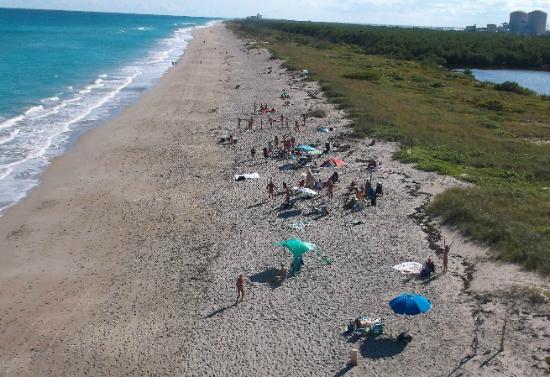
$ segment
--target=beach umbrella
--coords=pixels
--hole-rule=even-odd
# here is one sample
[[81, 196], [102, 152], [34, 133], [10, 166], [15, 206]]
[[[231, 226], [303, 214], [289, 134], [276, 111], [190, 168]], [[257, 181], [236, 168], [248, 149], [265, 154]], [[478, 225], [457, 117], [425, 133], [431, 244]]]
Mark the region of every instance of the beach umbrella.
[[319, 150], [317, 149], [313, 149], [315, 150], [305, 152], [309, 155], [319, 155], [323, 153]]
[[309, 189], [306, 187], [301, 187], [296, 190], [297, 191], [304, 196], [308, 198], [312, 198], [315, 196], [316, 196], [320, 194], [318, 192], [311, 189]]
[[292, 239], [278, 242], [274, 243], [274, 246], [279, 246], [284, 247], [289, 250], [295, 259], [310, 251], [314, 251], [317, 247], [315, 244], [309, 243], [296, 238], [297, 239]]
[[343, 167], [345, 164], [343, 160], [335, 158], [331, 158], [323, 163], [321, 166], [324, 167]]
[[400, 272], [404, 274], [419, 274], [422, 269], [423, 265], [417, 262], [405, 262], [391, 267], [395, 270]]
[[298, 192], [307, 197], [313, 197], [318, 195], [318, 192], [315, 191], [311, 189], [302, 187], [303, 188], [298, 188]]
[[405, 315], [410, 316], [428, 312], [432, 306], [431, 302], [426, 298], [420, 295], [416, 294], [409, 293], [405, 293], [399, 295], [390, 301], [389, 305], [393, 311], [397, 314]]
[[301, 144], [297, 146], [296, 149], [305, 152], [312, 152], [316, 150], [316, 149], [308, 145], [303, 145]]

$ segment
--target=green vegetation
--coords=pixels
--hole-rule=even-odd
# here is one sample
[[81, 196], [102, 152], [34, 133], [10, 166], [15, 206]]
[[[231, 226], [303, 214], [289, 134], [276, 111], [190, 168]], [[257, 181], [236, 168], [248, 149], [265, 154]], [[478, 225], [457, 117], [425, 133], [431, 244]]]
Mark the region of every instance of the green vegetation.
[[[364, 47], [372, 43], [369, 38], [374, 34], [387, 45], [389, 51], [396, 48], [394, 38], [402, 31], [389, 28], [376, 28], [307, 23], [281, 22], [232, 23], [235, 30], [248, 36], [270, 42], [268, 46], [276, 56], [285, 60], [288, 67], [309, 70], [311, 78], [320, 82], [328, 97], [347, 111], [354, 121], [354, 129], [358, 136], [371, 136], [399, 142], [403, 145], [394, 158], [416, 164], [420, 169], [447, 174], [475, 185], [470, 188], [450, 190], [438, 196], [427, 209], [429, 213], [439, 217], [447, 224], [460, 228], [466, 235], [490, 245], [496, 257], [521, 264], [529, 269], [550, 275], [550, 143], [550, 102], [547, 97], [519, 94], [515, 91], [495, 90], [495, 85], [477, 82], [469, 75], [443, 69], [415, 55], [415, 60], [407, 60], [400, 56], [379, 55]], [[362, 39], [344, 41], [330, 37], [347, 29], [361, 31]], [[428, 42], [438, 36], [430, 31], [406, 31], [411, 37], [426, 36]], [[478, 37], [461, 33], [458, 40]], [[498, 41], [506, 36], [493, 35]]]
[[501, 91], [505, 91], [512, 92], [523, 95], [532, 95], [536, 94], [532, 91], [519, 85], [518, 83], [510, 81], [507, 81], [501, 84], [497, 84], [494, 86], [496, 90]]
[[[302, 22], [282, 21], [262, 21], [262, 28], [281, 32], [280, 36], [284, 38], [289, 34], [293, 34], [293, 40], [297, 40], [301, 37], [312, 38], [317, 47], [327, 47], [328, 43], [354, 45], [366, 53], [449, 66], [488, 67], [494, 66], [505, 67], [543, 68], [550, 66], [550, 38], [522, 36], [498, 33], [472, 33], [416, 28], [408, 28]], [[260, 31], [257, 22], [248, 22], [244, 21], [239, 23], [242, 29], [254, 33]]]

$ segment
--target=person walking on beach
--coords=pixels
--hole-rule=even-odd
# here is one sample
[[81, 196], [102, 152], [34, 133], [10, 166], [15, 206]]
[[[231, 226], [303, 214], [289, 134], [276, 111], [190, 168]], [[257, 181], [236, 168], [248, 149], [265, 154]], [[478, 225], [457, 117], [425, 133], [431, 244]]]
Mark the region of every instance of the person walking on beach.
[[255, 148], [252, 148], [250, 152], [251, 154], [251, 159], [254, 161], [255, 160], [256, 150]]
[[268, 147], [264, 147], [263, 150], [263, 156], [266, 161], [268, 160], [269, 156], [269, 149]]
[[268, 194], [271, 199], [274, 199], [274, 195], [275, 187], [274, 182], [273, 184], [272, 180], [271, 178], [267, 186], [267, 188]]
[[239, 303], [239, 302], [243, 302], [244, 296], [244, 276], [241, 274], [238, 278], [236, 284], [237, 294], [237, 298], [235, 304]]
[[295, 120], [295, 125], [294, 129], [296, 133], [299, 133], [300, 132], [300, 128], [298, 120]]
[[333, 181], [329, 179], [326, 184], [327, 190], [327, 196], [329, 200], [332, 200], [333, 198], [334, 185]]
[[242, 127], [241, 126], [241, 119], [239, 116], [238, 121], [238, 128]]

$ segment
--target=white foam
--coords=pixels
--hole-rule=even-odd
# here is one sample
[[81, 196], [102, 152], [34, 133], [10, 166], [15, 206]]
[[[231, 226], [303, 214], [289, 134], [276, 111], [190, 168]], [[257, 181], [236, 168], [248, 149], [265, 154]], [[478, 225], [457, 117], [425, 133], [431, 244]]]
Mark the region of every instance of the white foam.
[[24, 115], [18, 115], [18, 116], [8, 119], [0, 123], [0, 129], [5, 129], [9, 128], [13, 126], [19, 122], [24, 119]]
[[13, 118], [0, 121], [0, 130], [7, 130], [0, 134], [0, 189], [4, 195], [0, 207], [0, 213], [11, 204], [4, 206], [7, 201], [17, 201], [24, 197], [28, 191], [38, 183], [40, 173], [46, 168], [52, 158], [62, 153], [75, 133], [86, 129], [95, 120], [103, 119], [122, 103], [127, 103], [141, 91], [130, 91], [125, 95], [120, 93], [135, 82], [138, 87], [147, 87], [170, 68], [170, 62], [180, 56], [192, 37], [191, 33], [197, 26], [178, 29], [168, 38], [158, 41], [156, 49], [152, 50], [146, 57], [127, 66], [107, 73], [102, 73], [90, 84], [76, 90], [71, 86], [67, 87], [68, 92], [40, 100], [41, 105], [31, 107], [25, 113]]
[[29, 116], [35, 113], [39, 112], [44, 109], [44, 106], [42, 105], [37, 105], [39, 106], [34, 106], [25, 111], [24, 114], [25, 116]]
[[14, 129], [10, 131], [10, 133], [6, 136], [0, 136], [0, 145], [3, 144], [5, 144], [11, 141], [16, 137], [19, 132], [19, 130], [18, 129]]
[[53, 96], [41, 100], [40, 102], [44, 104], [46, 104], [59, 101], [60, 99], [61, 98], [57, 96]]

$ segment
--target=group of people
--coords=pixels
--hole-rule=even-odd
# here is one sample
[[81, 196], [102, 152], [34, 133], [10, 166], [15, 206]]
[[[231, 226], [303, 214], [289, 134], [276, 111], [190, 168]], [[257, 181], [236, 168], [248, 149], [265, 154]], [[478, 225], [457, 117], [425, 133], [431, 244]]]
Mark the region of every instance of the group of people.
[[355, 195], [354, 199], [351, 200], [351, 202], [356, 202], [362, 206], [366, 205], [367, 200], [370, 201], [370, 206], [376, 206], [377, 198], [383, 195], [383, 187], [381, 182], [378, 182], [375, 187], [373, 187], [371, 181], [367, 180], [364, 185], [358, 185], [354, 180], [348, 187], [348, 193]]
[[[270, 106], [266, 103], [260, 103], [259, 105], [254, 101], [253, 108], [253, 112], [251, 117], [247, 119], [247, 129], [252, 130], [256, 122], [255, 115], [260, 115], [260, 123], [259, 125], [262, 130], [266, 125], [273, 126], [275, 122], [280, 122], [281, 126], [289, 128], [289, 118], [283, 114], [281, 114], [279, 120], [276, 120], [273, 116], [277, 111], [274, 107]], [[299, 119], [295, 119], [294, 128], [294, 132], [298, 133], [301, 131], [301, 127], [305, 127], [306, 123], [307, 115], [302, 113], [301, 120], [301, 125]], [[238, 117], [237, 121], [239, 129], [240, 128], [244, 119]], [[264, 117], [268, 117], [267, 118], [264, 123]]]
[[[306, 126], [307, 115], [303, 115], [300, 123], [297, 119], [294, 124], [294, 133], [284, 134], [280, 139], [277, 135], [262, 148], [263, 157], [266, 161], [272, 158], [287, 158], [295, 155], [298, 159], [312, 159], [309, 153], [297, 150], [297, 141], [294, 135], [300, 132], [300, 126]], [[360, 210], [367, 205], [367, 200], [371, 206], [377, 206], [377, 199], [385, 194], [381, 182], [371, 184], [372, 174], [378, 168], [376, 160], [369, 161], [368, 170], [371, 175], [361, 186], [354, 181], [348, 186], [348, 195], [351, 195], [352, 210], [356, 209]], [[319, 194], [325, 193], [327, 200], [333, 200], [335, 188], [341, 178], [336, 170], [326, 181], [314, 176], [312, 172], [308, 170], [305, 178], [297, 182], [298, 186], [313, 190]], [[283, 113], [278, 121], [273, 118], [272, 114], [276, 112], [275, 108], [265, 103], [258, 104], [254, 101], [253, 110], [255, 115], [260, 114], [260, 128], [264, 128], [264, 118], [267, 117], [265, 124], [272, 126], [274, 122], [278, 122], [283, 126], [289, 127], [289, 120]], [[299, 270], [303, 264], [302, 258], [293, 261], [289, 271], [283, 264], [275, 276], [275, 283], [282, 283], [287, 276]], [[288, 183], [282, 182], [282, 188], [283, 202], [281, 208], [283, 209], [291, 207], [291, 191]], [[431, 276], [435, 271], [435, 265], [432, 260], [428, 259], [422, 268], [421, 276]], [[278, 188], [271, 177], [266, 186], [267, 195], [270, 199], [274, 199]], [[241, 274], [237, 281], [237, 302], [242, 301], [244, 294], [244, 278]], [[447, 269], [448, 253], [449, 245], [445, 247], [444, 260], [444, 273]], [[248, 120], [247, 128], [252, 129], [256, 120], [252, 115]], [[327, 142], [322, 154], [328, 154], [331, 150], [331, 144]], [[256, 148], [251, 148], [250, 154], [253, 161], [256, 157]], [[241, 126], [242, 119], [238, 117], [238, 126]], [[230, 136], [230, 142], [234, 138]]]
[[[435, 274], [435, 265], [431, 258], [428, 258], [425, 262], [420, 272], [420, 278], [428, 278]], [[443, 273], [446, 273], [448, 270], [448, 265], [450, 249], [454, 241], [450, 244], [447, 244], [445, 238], [443, 240], [443, 253], [442, 257], [443, 261]]]

